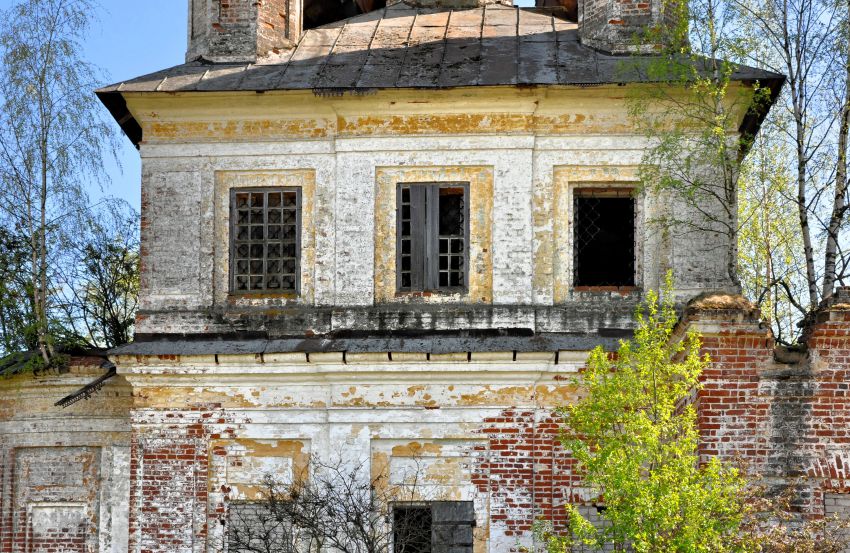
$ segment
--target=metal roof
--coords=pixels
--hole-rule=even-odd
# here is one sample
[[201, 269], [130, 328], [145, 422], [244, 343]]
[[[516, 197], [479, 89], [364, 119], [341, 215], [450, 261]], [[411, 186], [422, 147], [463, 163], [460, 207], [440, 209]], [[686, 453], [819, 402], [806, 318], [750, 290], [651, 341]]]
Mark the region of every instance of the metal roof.
[[[312, 90], [316, 93], [386, 89], [434, 89], [477, 86], [530, 86], [543, 85], [584, 86], [659, 81], [664, 77], [647, 77], [648, 67], [657, 56], [618, 57], [602, 53], [579, 43], [577, 24], [561, 17], [566, 11], [556, 8], [520, 8], [495, 4], [469, 9], [416, 8], [402, 2], [385, 8], [306, 31], [295, 47], [254, 63], [214, 63], [198, 60], [99, 89], [97, 94], [136, 147], [142, 141], [142, 129], [127, 108], [123, 93], [147, 93]], [[769, 87], [775, 100], [784, 82], [784, 76], [756, 68], [738, 65], [731, 79]], [[767, 111], [761, 109], [747, 114], [740, 131], [755, 135]]]
[[[98, 93], [128, 92], [253, 91], [316, 89], [435, 88], [498, 85], [582, 85], [646, 81], [647, 77], [639, 70], [641, 60], [651, 61], [652, 56], [617, 57], [604, 54], [579, 44], [577, 24], [556, 16], [558, 10], [526, 9], [494, 4], [472, 9], [424, 9], [398, 3], [386, 8], [306, 31], [296, 47], [255, 63], [215, 64], [196, 61], [103, 88]], [[735, 80], [782, 79], [780, 75], [740, 65], [734, 76]]]

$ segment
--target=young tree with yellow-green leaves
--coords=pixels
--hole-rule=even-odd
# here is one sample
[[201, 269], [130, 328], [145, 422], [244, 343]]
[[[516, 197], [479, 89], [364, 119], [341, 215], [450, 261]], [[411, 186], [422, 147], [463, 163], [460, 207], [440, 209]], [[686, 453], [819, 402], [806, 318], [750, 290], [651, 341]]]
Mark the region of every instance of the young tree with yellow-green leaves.
[[579, 463], [582, 476], [587, 486], [604, 498], [604, 526], [598, 529], [582, 517], [574, 506], [568, 506], [571, 532], [566, 535], [544, 533], [549, 552], [570, 551], [571, 546], [578, 544], [601, 550], [608, 543], [624, 551], [628, 545], [638, 553], [653, 553], [699, 551], [723, 552], [742, 521], [742, 506], [739, 499], [746, 484], [738, 471], [715, 460], [702, 464], [698, 463], [696, 413], [690, 399], [699, 386], [699, 376], [709, 360], [700, 355], [700, 339], [692, 334], [679, 341], [673, 334], [678, 319], [668, 289], [663, 299], [651, 291], [637, 315], [637, 329], [633, 340], [623, 342], [614, 357], [599, 347], [592, 352], [578, 384], [588, 391], [585, 398], [561, 410], [565, 425], [563, 443]]
[[804, 245], [799, 229], [796, 203], [787, 199], [795, 195], [796, 181], [786, 168], [785, 162], [791, 157], [790, 146], [776, 135], [782, 130], [775, 128], [781, 123], [771, 117], [755, 142], [741, 173], [738, 185], [741, 228], [739, 235], [739, 269], [743, 294], [761, 308], [763, 319], [771, 322], [775, 338], [779, 344], [792, 345], [798, 337], [800, 330], [796, 323], [808, 312], [806, 281], [799, 277], [805, 273]]
[[700, 388], [700, 375], [711, 360], [700, 354], [701, 340], [697, 334], [677, 335], [678, 316], [673, 302], [670, 276], [662, 295], [650, 291], [636, 315], [637, 328], [633, 340], [623, 341], [614, 356], [599, 347], [589, 355], [586, 368], [573, 384], [587, 391], [582, 399], [559, 410], [563, 420], [562, 444], [575, 457], [585, 486], [605, 508], [601, 513], [602, 524], [595, 525], [581, 515], [576, 505], [568, 505], [568, 527], [560, 532], [542, 520], [538, 526], [538, 539], [546, 553], [613, 550], [641, 553], [764, 553], [801, 552], [838, 553], [843, 549], [842, 533], [845, 526], [834, 520], [802, 521], [792, 511], [786, 496], [772, 497], [755, 479], [751, 480], [737, 467], [714, 458], [702, 463], [698, 453], [697, 415], [693, 401]]

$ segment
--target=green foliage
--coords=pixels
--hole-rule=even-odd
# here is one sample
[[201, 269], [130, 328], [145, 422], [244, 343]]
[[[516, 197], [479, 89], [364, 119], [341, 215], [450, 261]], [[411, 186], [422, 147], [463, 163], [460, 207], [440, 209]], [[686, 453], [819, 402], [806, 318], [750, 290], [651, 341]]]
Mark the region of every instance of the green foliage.
[[114, 126], [92, 92], [105, 79], [99, 69], [80, 56], [100, 7], [94, 0], [18, 0], [0, 12], [0, 161], [0, 230], [0, 265], [0, 351], [5, 352], [39, 350], [44, 367], [53, 366], [57, 351], [73, 348], [111, 347], [131, 340], [138, 290], [138, 215], [125, 204], [108, 198], [92, 206], [88, 192], [109, 179], [104, 170], [104, 157], [114, 154], [117, 144]]
[[771, 116], [754, 143], [753, 148], [743, 165], [739, 182], [739, 219], [741, 224], [738, 257], [743, 294], [754, 302], [760, 309], [763, 319], [771, 324], [775, 338], [779, 343], [790, 345], [797, 342], [801, 330], [796, 323], [808, 314], [806, 280], [800, 276], [805, 274], [804, 249], [797, 216], [797, 205], [788, 199], [795, 196], [797, 183], [789, 168], [793, 154], [788, 144], [776, 136], [785, 125]]
[[651, 28], [640, 38], [641, 42], [660, 45], [660, 53], [649, 62], [642, 58], [622, 62], [645, 75], [646, 85], [630, 89], [628, 102], [631, 121], [653, 144], [645, 153], [640, 169], [641, 186], [666, 200], [670, 208], [661, 212], [650, 221], [650, 226], [669, 234], [682, 235], [693, 232], [706, 236], [715, 235], [722, 237], [727, 243], [725, 264], [730, 283], [738, 284], [737, 239], [740, 228], [738, 217], [737, 188], [741, 151], [747, 151], [753, 136], [736, 136], [744, 112], [766, 109], [770, 93], [756, 84], [753, 88], [736, 86], [732, 78], [737, 66], [724, 58], [734, 52], [735, 43], [727, 38], [728, 12], [718, 0], [667, 1], [663, 4], [666, 16], [664, 24]]
[[[36, 344], [46, 364], [50, 364], [60, 337], [54, 334], [57, 298], [68, 243], [74, 243], [79, 235], [79, 226], [90, 206], [86, 189], [92, 184], [106, 181], [103, 156], [113, 152], [116, 144], [114, 131], [92, 91], [102, 82], [100, 71], [80, 56], [99, 6], [90, 0], [31, 0], [16, 2], [0, 13], [0, 56], [3, 62], [0, 72], [0, 223], [25, 243], [27, 262], [23, 267], [32, 317], [28, 324], [34, 326]], [[24, 345], [31, 347], [25, 334]]]
[[715, 458], [701, 460], [698, 451], [699, 434], [694, 399], [701, 387], [700, 378], [711, 359], [700, 355], [701, 341], [697, 334], [677, 335], [678, 316], [672, 301], [672, 280], [669, 273], [661, 296], [650, 290], [636, 314], [637, 329], [632, 340], [622, 342], [615, 355], [598, 348], [589, 355], [586, 368], [573, 384], [586, 391], [581, 399], [558, 410], [563, 419], [562, 443], [575, 457], [586, 491], [575, 495], [574, 501], [590, 500], [605, 507], [598, 525], [583, 517], [576, 504], [566, 505], [568, 523], [565, 532], [558, 532], [549, 521], [539, 521], [535, 529], [539, 544], [546, 553], [566, 553], [574, 551], [600, 551], [612, 546], [617, 550], [644, 553], [839, 553], [846, 544], [846, 524], [834, 519], [805, 520], [792, 508], [797, 491], [793, 485], [777, 494], [761, 485], [759, 479]]
[[7, 229], [0, 227], [0, 354], [29, 350], [35, 347], [37, 342], [32, 294], [32, 282], [27, 271], [28, 251], [25, 240], [15, 235]]
[[548, 534], [549, 552], [568, 551], [573, 542], [600, 549], [608, 542], [622, 547], [629, 543], [637, 553], [714, 552], [734, 551], [727, 548], [727, 539], [740, 525], [742, 513], [739, 497], [745, 483], [737, 471], [714, 460], [700, 465], [697, 452], [698, 440], [695, 410], [690, 400], [700, 387], [699, 376], [709, 360], [700, 356], [700, 338], [693, 334], [679, 338], [673, 335], [678, 318], [671, 299], [670, 277], [662, 297], [649, 291], [646, 301], [637, 313], [637, 330], [633, 340], [622, 342], [616, 356], [611, 356], [600, 347], [591, 353], [579, 384], [588, 391], [584, 398], [561, 410], [565, 426], [563, 442], [577, 460], [585, 482], [605, 502], [604, 528], [596, 528], [581, 516], [574, 506], [568, 506], [571, 536], [564, 538]]
[[70, 356], [63, 354], [55, 354], [48, 363], [41, 356], [34, 352], [29, 351], [27, 352], [15, 352], [0, 358], [0, 378], [10, 378], [18, 375], [29, 374], [39, 374], [51, 370], [63, 368], [70, 360]]
[[63, 273], [64, 284], [61, 288], [63, 298], [60, 304], [64, 317], [64, 325], [75, 335], [81, 346], [110, 348], [130, 342], [132, 338], [140, 281], [140, 262], [138, 232], [139, 222], [138, 214], [126, 203], [113, 201], [107, 203], [98, 214], [89, 215], [85, 232], [71, 249], [69, 266]]

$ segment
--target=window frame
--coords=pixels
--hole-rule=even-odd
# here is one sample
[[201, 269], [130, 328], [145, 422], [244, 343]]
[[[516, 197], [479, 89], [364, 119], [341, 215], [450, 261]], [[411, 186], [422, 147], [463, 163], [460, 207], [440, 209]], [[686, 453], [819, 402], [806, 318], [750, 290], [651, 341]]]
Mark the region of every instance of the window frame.
[[[571, 190], [570, 209], [570, 279], [572, 290], [579, 292], [597, 292], [604, 291], [631, 292], [639, 289], [640, 276], [640, 257], [641, 245], [639, 238], [641, 228], [640, 221], [641, 216], [639, 198], [639, 192], [637, 186], [622, 185], [618, 184], [610, 186], [584, 185], [573, 186]], [[579, 218], [577, 208], [579, 198], [630, 198], [633, 203], [632, 239], [632, 284], [626, 285], [599, 285], [577, 284], [577, 262], [578, 250], [577, 246], [578, 222]]]
[[[230, 296], [239, 297], [281, 297], [298, 298], [301, 294], [302, 246], [302, 207], [303, 195], [301, 186], [278, 186], [264, 187], [230, 187], [229, 198], [229, 221], [228, 225], [229, 233], [228, 239], [229, 261], [228, 291]], [[258, 192], [266, 194], [278, 192], [282, 194], [295, 192], [296, 198], [296, 204], [295, 208], [296, 216], [295, 225], [296, 229], [295, 244], [295, 290], [283, 290], [271, 291], [267, 289], [259, 290], [236, 290], [236, 283], [237, 274], [235, 266], [237, 218], [236, 195], [244, 193], [258, 193]], [[267, 204], [264, 208], [264, 227], [268, 225], [267, 218]], [[264, 235], [263, 243], [267, 246], [268, 242]], [[264, 263], [268, 260], [264, 257]], [[268, 275], [264, 271], [264, 276]]]
[[[430, 539], [430, 550], [434, 551], [435, 546], [448, 546], [456, 548], [462, 548], [470, 553], [474, 550], [475, 540], [474, 531], [477, 526], [477, 521], [475, 515], [475, 502], [471, 500], [425, 500], [423, 501], [394, 501], [390, 503], [391, 521], [392, 544], [391, 552], [398, 553], [398, 545], [396, 541], [396, 512], [400, 509], [427, 509], [430, 513], [430, 525], [428, 532]], [[455, 532], [452, 532], [451, 544], [441, 543], [437, 536], [446, 534], [438, 531], [440, 527], [449, 529], [463, 527], [468, 527], [471, 533], [469, 544], [457, 544]], [[468, 508], [471, 514], [471, 519], [441, 519], [436, 515], [439, 508], [445, 506], [453, 506], [456, 510], [459, 505]]]
[[[434, 525], [433, 516], [433, 508], [428, 501], [405, 501], [403, 502], [392, 502], [390, 510], [391, 516], [391, 527], [392, 545], [391, 549], [392, 553], [398, 553], [399, 546], [398, 541], [397, 515], [399, 510], [410, 510], [419, 509], [428, 511], [428, 518], [430, 522], [427, 533], [429, 544], [429, 550], [433, 548], [433, 529]], [[423, 531], [423, 536], [426, 535]]]
[[[469, 290], [470, 228], [470, 201], [471, 195], [469, 182], [426, 182], [397, 182], [396, 187], [396, 293], [401, 295], [432, 294], [467, 294]], [[463, 259], [463, 285], [439, 287], [440, 260], [439, 245], [439, 204], [433, 201], [429, 202], [428, 198], [435, 195], [439, 198], [439, 189], [462, 188], [464, 198], [463, 207], [464, 213], [463, 228], [464, 238]], [[424, 251], [420, 253], [423, 263], [420, 288], [414, 285], [414, 273], [411, 268], [411, 285], [408, 289], [402, 286], [402, 229], [403, 197], [402, 193], [405, 188], [413, 189], [415, 187], [424, 189], [425, 198], [425, 213], [416, 215], [411, 201], [411, 222], [412, 232], [416, 225], [417, 220], [423, 221], [422, 225], [424, 236], [423, 245]], [[411, 237], [411, 256], [414, 249], [414, 241]]]

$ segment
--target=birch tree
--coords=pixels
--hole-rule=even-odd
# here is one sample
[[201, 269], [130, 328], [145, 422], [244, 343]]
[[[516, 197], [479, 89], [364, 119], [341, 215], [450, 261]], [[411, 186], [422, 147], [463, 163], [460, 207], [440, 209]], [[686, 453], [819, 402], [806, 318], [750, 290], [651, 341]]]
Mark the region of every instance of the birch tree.
[[737, 136], [740, 116], [748, 110], [762, 108], [767, 98], [767, 91], [758, 87], [739, 87], [732, 81], [736, 65], [726, 59], [732, 46], [729, 29], [735, 23], [724, 2], [717, 0], [693, 0], [689, 3], [671, 0], [663, 4], [667, 14], [663, 24], [649, 30], [640, 40], [662, 46], [659, 55], [648, 63], [643, 59], [635, 60], [633, 69], [644, 73], [645, 86], [635, 88], [628, 101], [632, 122], [655, 144], [645, 154], [640, 171], [642, 185], [656, 194], [667, 196], [677, 207], [650, 223], [672, 233], [683, 234], [695, 232], [703, 236], [716, 235], [721, 236], [727, 279], [733, 286], [739, 283], [737, 248], [741, 224], [738, 211], [738, 182], [741, 152], [747, 149], [751, 136]]
[[775, 117], [770, 117], [755, 140], [747, 161], [743, 166], [739, 184], [739, 216], [742, 224], [739, 239], [739, 266], [743, 293], [759, 307], [763, 318], [771, 322], [776, 340], [785, 345], [792, 345], [799, 335], [798, 323], [808, 312], [806, 280], [800, 276], [805, 274], [805, 262], [796, 205], [792, 199], [795, 194], [795, 180], [792, 167], [793, 152], [789, 143], [783, 139]]
[[[846, 158], [850, 111], [847, 35], [848, 31], [848, 3], [843, 0], [735, 0], [731, 3], [746, 34], [738, 37], [746, 46], [740, 49], [741, 60], [787, 75], [787, 84], [778, 106], [792, 123], [779, 129], [794, 151], [792, 163], [795, 182], [795, 194], [787, 199], [795, 206], [804, 266], [801, 277], [805, 285], [805, 294], [795, 300], [809, 312], [815, 309], [821, 300], [830, 297], [836, 284], [846, 277], [848, 260], [841, 242], [846, 225], [847, 195], [847, 163]], [[782, 286], [782, 282], [773, 282], [772, 287]]]
[[55, 351], [50, 325], [56, 281], [56, 267], [62, 255], [61, 243], [73, 239], [74, 228], [89, 205], [85, 186], [106, 181], [102, 161], [107, 153], [115, 150], [114, 131], [104, 118], [93, 92], [100, 80], [98, 70], [82, 58], [81, 53], [98, 6], [87, 0], [30, 0], [17, 3], [0, 14], [0, 55], [4, 64], [0, 79], [0, 216], [8, 228], [23, 238], [28, 258], [27, 274], [31, 282], [32, 312], [36, 346], [45, 365], [53, 362]]

